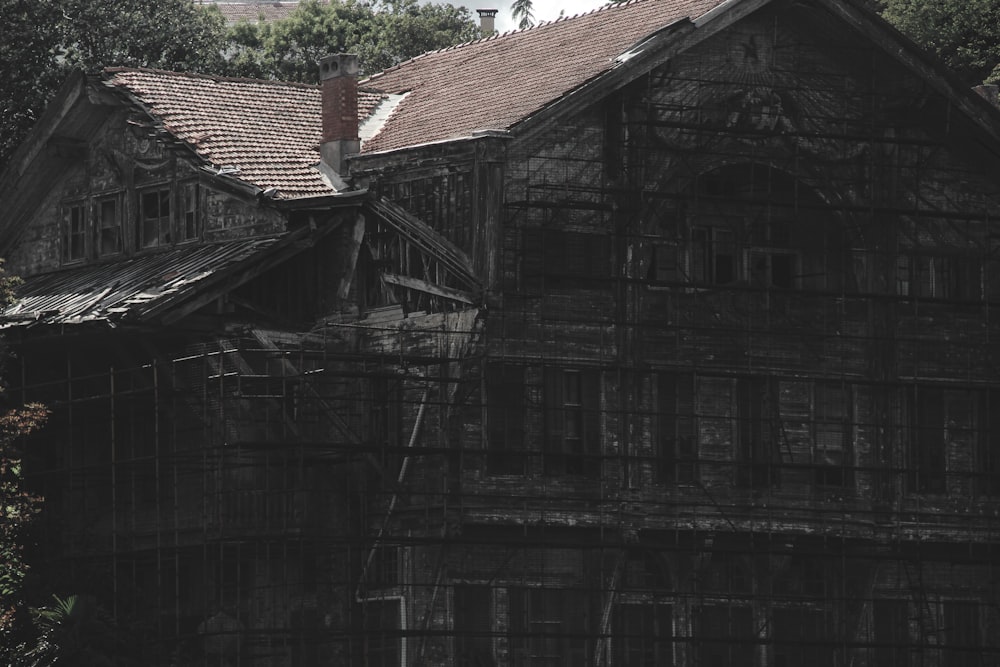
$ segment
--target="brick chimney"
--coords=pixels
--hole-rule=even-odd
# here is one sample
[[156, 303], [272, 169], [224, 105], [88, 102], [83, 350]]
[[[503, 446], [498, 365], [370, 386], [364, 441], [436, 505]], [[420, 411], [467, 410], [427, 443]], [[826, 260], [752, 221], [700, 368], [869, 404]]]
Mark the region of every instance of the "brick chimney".
[[498, 9], [477, 9], [480, 19], [481, 35], [485, 37], [492, 36], [495, 32], [495, 18], [498, 12]]
[[360, 146], [358, 114], [358, 94], [357, 83], [359, 70], [357, 54], [334, 54], [323, 57], [319, 63], [321, 96], [322, 136], [320, 148], [322, 163], [342, 177], [346, 176], [346, 156], [360, 153]]

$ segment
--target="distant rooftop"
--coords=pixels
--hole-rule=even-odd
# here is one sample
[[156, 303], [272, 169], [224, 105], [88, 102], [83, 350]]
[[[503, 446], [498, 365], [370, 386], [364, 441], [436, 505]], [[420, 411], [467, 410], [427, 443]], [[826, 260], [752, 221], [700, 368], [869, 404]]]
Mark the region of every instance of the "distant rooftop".
[[205, 0], [197, 0], [198, 5], [215, 5], [220, 11], [228, 24], [232, 25], [244, 20], [251, 23], [269, 22], [286, 18], [297, 8], [299, 3], [295, 1], [276, 2], [272, 0], [268, 1], [252, 0], [241, 2], [236, 2]]

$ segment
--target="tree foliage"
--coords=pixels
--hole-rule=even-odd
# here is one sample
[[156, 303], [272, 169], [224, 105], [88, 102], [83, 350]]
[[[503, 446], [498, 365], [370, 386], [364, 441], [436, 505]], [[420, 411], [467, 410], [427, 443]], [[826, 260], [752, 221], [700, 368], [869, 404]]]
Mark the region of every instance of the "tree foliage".
[[49, 605], [31, 610], [37, 633], [31, 642], [21, 647], [15, 659], [19, 661], [16, 667], [53, 667], [59, 665], [72, 665], [76, 667], [115, 667], [119, 665], [136, 664], [130, 657], [134, 652], [126, 640], [127, 635], [92, 595], [71, 595], [64, 598], [54, 594]]
[[1000, 79], [1000, 0], [883, 0], [881, 4], [885, 18], [921, 46], [937, 54], [971, 85]]
[[5, 30], [0, 43], [0, 75], [4, 83], [0, 88], [0, 168], [12, 151], [23, 139], [53, 94], [72, 68], [95, 72], [106, 66], [136, 66], [191, 71], [216, 72], [223, 68], [222, 49], [225, 32], [224, 18], [217, 10], [201, 8], [187, 0], [0, 0], [0, 15], [4, 16]]
[[[25, 483], [23, 464], [24, 453], [22, 449], [25, 437], [43, 424], [49, 412], [42, 406], [35, 404], [9, 409], [0, 416], [0, 662], [14, 664], [10, 652], [30, 635], [32, 628], [26, 603], [24, 585], [28, 572], [24, 551], [30, 526], [41, 507], [41, 499], [29, 491]], [[0, 308], [11, 304], [18, 280], [5, 274], [0, 261]]]
[[449, 4], [421, 4], [416, 0], [330, 0], [321, 4], [316, 0], [305, 0], [286, 20], [256, 24], [244, 22], [227, 30], [223, 16], [211, 4], [199, 5], [185, 0], [0, 0], [0, 12], [6, 24], [0, 45], [0, 135], [0, 168], [25, 136], [72, 67], [95, 73], [108, 66], [130, 66], [310, 82], [316, 82], [316, 63], [321, 56], [335, 52], [356, 52], [364, 72], [373, 73], [425, 52], [479, 38], [479, 28], [467, 9]]
[[534, 26], [533, 4], [532, 0], [515, 0], [511, 5], [512, 18], [518, 23], [518, 28], [522, 30]]
[[420, 5], [416, 0], [386, 0], [374, 3], [356, 0], [333, 0], [329, 4], [306, 0], [286, 19], [268, 23], [252, 24], [244, 22], [233, 27], [229, 34], [229, 61], [227, 70], [230, 75], [308, 82], [316, 82], [318, 59], [331, 52], [357, 52], [363, 73], [374, 73], [425, 52], [450, 46], [479, 37], [479, 29], [466, 8], [443, 4]]

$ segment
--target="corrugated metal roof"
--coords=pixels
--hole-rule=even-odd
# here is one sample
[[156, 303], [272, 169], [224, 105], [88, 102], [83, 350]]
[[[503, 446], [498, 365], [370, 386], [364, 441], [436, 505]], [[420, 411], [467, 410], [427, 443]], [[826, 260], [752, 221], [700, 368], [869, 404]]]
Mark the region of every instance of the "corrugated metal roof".
[[141, 321], [146, 316], [183, 301], [209, 284], [212, 280], [258, 260], [289, 236], [285, 235], [199, 246], [183, 246], [164, 252], [142, 256], [109, 264], [84, 266], [28, 278], [17, 291], [19, 300], [0, 315], [0, 327], [7, 328], [37, 321], [58, 324], [77, 324], [87, 322], [103, 321], [111, 323], [122, 320]]

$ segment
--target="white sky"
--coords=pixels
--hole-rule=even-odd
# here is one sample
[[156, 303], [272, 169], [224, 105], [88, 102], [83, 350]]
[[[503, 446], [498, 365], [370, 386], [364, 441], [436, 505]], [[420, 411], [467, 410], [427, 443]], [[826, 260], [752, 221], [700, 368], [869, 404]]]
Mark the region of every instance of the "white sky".
[[[533, 0], [535, 22], [554, 20], [559, 17], [560, 11], [564, 10], [566, 16], [571, 16], [596, 9], [606, 4], [606, 0]], [[464, 6], [470, 9], [474, 19], [478, 20], [478, 15], [474, 10], [491, 8], [499, 10], [496, 20], [496, 29], [502, 33], [517, 28], [511, 16], [510, 7], [512, 0], [450, 0], [454, 6]]]

